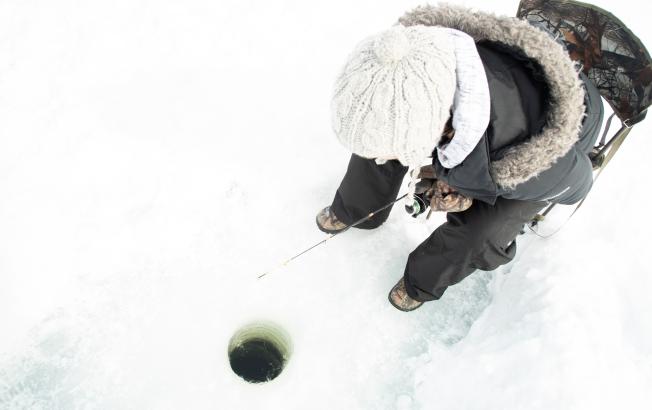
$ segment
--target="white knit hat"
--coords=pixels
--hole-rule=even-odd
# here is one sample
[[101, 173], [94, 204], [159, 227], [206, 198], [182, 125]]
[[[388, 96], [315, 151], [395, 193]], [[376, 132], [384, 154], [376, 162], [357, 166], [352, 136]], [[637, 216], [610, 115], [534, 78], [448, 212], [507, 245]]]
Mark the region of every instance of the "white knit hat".
[[[406, 27], [398, 25], [362, 41], [350, 56], [346, 65], [336, 81], [331, 107], [333, 128], [340, 142], [353, 153], [366, 158], [396, 158], [404, 165], [413, 169], [409, 201], [414, 191], [415, 171], [439, 144], [444, 127], [456, 103], [454, 123], [456, 135], [450, 150], [456, 159], [445, 157], [444, 166], [456, 166], [475, 147], [488, 123], [489, 113], [489, 97], [486, 77], [472, 38], [465, 33], [447, 28], [417, 25]], [[462, 91], [477, 90], [479, 97], [469, 104], [468, 94], [459, 94], [460, 71], [472, 81], [462, 81]], [[457, 133], [458, 127], [463, 128], [470, 137]], [[456, 71], [458, 64], [468, 68]], [[458, 118], [458, 107], [461, 113]]]
[[453, 104], [456, 84], [454, 51], [451, 44], [446, 44], [447, 37], [439, 28], [420, 26], [405, 27], [399, 25], [364, 40], [356, 48], [336, 82], [332, 104], [333, 129], [341, 143], [355, 154], [368, 158], [395, 157], [405, 166], [417, 165], [432, 152], [438, 143]]

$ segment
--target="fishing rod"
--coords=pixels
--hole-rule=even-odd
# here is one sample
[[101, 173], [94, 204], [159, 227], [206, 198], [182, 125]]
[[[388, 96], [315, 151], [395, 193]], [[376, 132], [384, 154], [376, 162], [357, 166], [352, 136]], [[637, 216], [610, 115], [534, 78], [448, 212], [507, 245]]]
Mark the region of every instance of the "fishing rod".
[[370, 213], [366, 216], [351, 224], [347, 226], [341, 230], [334, 233], [329, 234], [326, 238], [316, 243], [305, 250], [297, 254], [283, 262], [274, 268], [258, 276], [258, 280], [271, 273], [277, 269], [286, 266], [291, 262], [296, 259], [315, 248], [325, 243], [329, 240], [336, 236], [345, 232], [351, 228], [356, 226], [368, 220], [378, 213], [388, 208], [397, 202], [405, 198], [409, 194], [404, 194], [404, 195], [376, 210]]

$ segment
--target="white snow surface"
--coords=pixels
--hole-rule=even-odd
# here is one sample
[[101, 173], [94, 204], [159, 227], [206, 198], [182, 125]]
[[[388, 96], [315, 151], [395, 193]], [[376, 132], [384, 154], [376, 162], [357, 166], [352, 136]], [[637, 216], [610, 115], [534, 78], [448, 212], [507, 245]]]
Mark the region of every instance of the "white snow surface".
[[[349, 231], [263, 279], [255, 277], [325, 236], [314, 227], [314, 214], [331, 201], [349, 159], [329, 129], [330, 89], [341, 65], [358, 40], [389, 27], [404, 12], [420, 3], [412, 1], [168, 1], [119, 0], [110, 2], [4, 0], [0, 8], [0, 409], [652, 409], [652, 271], [649, 267], [649, 187], [650, 123], [638, 125], [601, 177], [584, 206], [560, 233], [547, 240], [530, 234], [519, 237], [517, 260], [494, 272], [478, 272], [415, 312], [404, 314], [388, 305], [386, 293], [402, 274], [406, 257], [444, 218], [414, 220], [397, 208], [384, 226], [375, 231]], [[230, 371], [226, 350], [230, 336], [244, 324], [260, 319], [275, 321], [291, 335], [294, 352], [283, 374], [270, 383], [247, 384]], [[651, 48], [647, 6], [635, 1], [597, 2], [618, 16]], [[480, 9], [514, 15], [517, 2], [463, 2]], [[547, 234], [565, 221], [572, 208], [558, 208], [540, 229]]]

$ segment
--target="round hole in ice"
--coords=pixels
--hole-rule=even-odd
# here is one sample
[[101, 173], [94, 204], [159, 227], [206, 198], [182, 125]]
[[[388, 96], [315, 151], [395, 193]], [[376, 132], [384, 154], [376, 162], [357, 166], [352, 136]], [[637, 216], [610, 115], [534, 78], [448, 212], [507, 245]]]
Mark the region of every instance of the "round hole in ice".
[[228, 349], [229, 362], [233, 371], [244, 380], [251, 383], [261, 383], [271, 381], [281, 374], [291, 354], [292, 347], [289, 336], [284, 330], [277, 325], [270, 322], [256, 322], [243, 327], [234, 334], [230, 341]]

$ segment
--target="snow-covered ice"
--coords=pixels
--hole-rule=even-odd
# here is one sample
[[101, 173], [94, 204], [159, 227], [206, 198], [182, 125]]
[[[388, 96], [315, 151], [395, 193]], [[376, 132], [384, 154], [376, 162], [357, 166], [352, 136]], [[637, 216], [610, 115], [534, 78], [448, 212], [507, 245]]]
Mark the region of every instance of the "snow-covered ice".
[[[444, 219], [413, 220], [397, 208], [381, 230], [348, 232], [260, 281], [256, 276], [324, 237], [314, 226], [314, 214], [330, 201], [349, 159], [330, 131], [329, 98], [334, 76], [357, 41], [388, 26], [418, 2], [369, 1], [133, 1], [95, 2], [6, 0], [0, 8], [0, 409], [579, 409], [652, 409], [652, 272], [647, 262], [650, 233], [648, 163], [651, 125], [639, 124], [601, 177], [583, 208], [560, 233], [547, 240], [528, 234], [518, 238], [518, 259], [494, 272], [479, 272], [451, 289], [438, 301], [406, 315], [388, 305], [386, 293], [401, 275], [407, 254]], [[282, 375], [268, 384], [248, 385], [230, 371], [226, 350], [230, 337], [240, 326], [259, 319], [273, 320], [291, 334], [294, 352]], [[651, 48], [652, 36], [644, 10], [634, 1], [596, 2], [616, 14]], [[514, 14], [517, 3], [502, 0], [490, 5], [475, 0], [462, 3], [504, 14]], [[564, 222], [571, 209], [558, 209], [541, 228], [543, 234]]]

